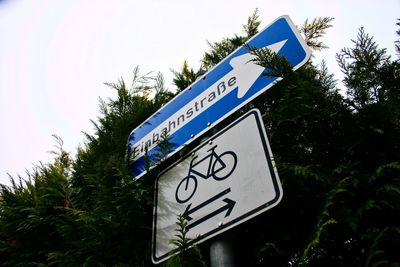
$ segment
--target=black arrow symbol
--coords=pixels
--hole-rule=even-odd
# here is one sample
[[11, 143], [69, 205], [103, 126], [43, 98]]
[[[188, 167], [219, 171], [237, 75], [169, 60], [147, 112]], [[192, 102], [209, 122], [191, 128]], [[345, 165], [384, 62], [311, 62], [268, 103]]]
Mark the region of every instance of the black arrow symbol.
[[[209, 219], [222, 212], [227, 211], [225, 215], [225, 217], [229, 216], [234, 207], [236, 203], [236, 202], [228, 198], [223, 199], [223, 201], [227, 204], [222, 207], [212, 212], [192, 223], [187, 226], [188, 230], [196, 226]], [[214, 196], [197, 206], [191, 209], [191, 204], [188, 205], [183, 214], [182, 217], [188, 221], [190, 221], [194, 219], [189, 215], [195, 212], [204, 207], [212, 202], [229, 193], [232, 190], [229, 188], [225, 190]]]
[[182, 216], [185, 220], [190, 221], [193, 219], [190, 215], [191, 214], [202, 208], [207, 205], [221, 197], [231, 192], [231, 189], [229, 188], [225, 190], [212, 197], [199, 205], [191, 209], [190, 209], [192, 204], [190, 203], [185, 210]]

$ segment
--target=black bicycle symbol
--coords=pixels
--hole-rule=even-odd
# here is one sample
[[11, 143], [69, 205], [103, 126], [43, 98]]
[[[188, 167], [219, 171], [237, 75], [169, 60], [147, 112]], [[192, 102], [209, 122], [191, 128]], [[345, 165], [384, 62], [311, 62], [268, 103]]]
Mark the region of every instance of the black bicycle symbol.
[[[175, 197], [178, 203], [184, 203], [191, 199], [196, 191], [198, 182], [196, 176], [206, 179], [212, 176], [215, 180], [220, 181], [225, 179], [230, 176], [235, 169], [237, 164], [237, 157], [235, 153], [231, 151], [222, 152], [219, 156], [215, 151], [217, 145], [216, 145], [206, 151], [210, 153], [195, 163], [194, 162], [198, 157], [197, 155], [191, 160], [188, 175], [184, 178], [181, 181], [178, 185], [176, 190]], [[199, 166], [196, 171], [196, 166], [209, 159], [207, 169], [206, 173], [203, 166], [203, 170], [199, 170]]]

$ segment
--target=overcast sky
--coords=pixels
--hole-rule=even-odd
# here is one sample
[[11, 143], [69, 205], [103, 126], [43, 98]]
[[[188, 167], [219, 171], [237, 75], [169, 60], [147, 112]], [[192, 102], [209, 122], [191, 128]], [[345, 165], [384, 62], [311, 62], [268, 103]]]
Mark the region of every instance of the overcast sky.
[[400, 18], [400, 0], [315, 1], [225, 0], [182, 1], [178, 0], [149, 0], [145, 1], [127, 0], [110, 1], [102, 0], [91, 1], [65, 0], [0, 0], [0, 183], [9, 184], [7, 172], [14, 176], [18, 173], [25, 177], [25, 169], [31, 170], [34, 164], [49, 162], [53, 156], [48, 153], [55, 144], [52, 134], [60, 136], [64, 141], [65, 149], [74, 155], [78, 146], [85, 141], [81, 131], [94, 132], [90, 120], [98, 117], [98, 98], [114, 97], [114, 92], [102, 83], [115, 82], [122, 76], [126, 81], [131, 81], [133, 68], [138, 65], [143, 72], [154, 71], [164, 74], [168, 86], [173, 89], [170, 69], [179, 70], [185, 58], [193, 66], [198, 67], [202, 55], [207, 49], [207, 40], [212, 41], [242, 33], [242, 26], [257, 7], [263, 28], [281, 15], [289, 15], [295, 24], [300, 25], [307, 19], [329, 16], [336, 18], [333, 22], [334, 27], [328, 30], [324, 42], [331, 48], [317, 54], [317, 60], [325, 59], [331, 72], [339, 74], [334, 56], [342, 48], [351, 46], [351, 39], [356, 38], [358, 28], [363, 26], [367, 33], [371, 34], [382, 48], [387, 48], [389, 54], [395, 55], [394, 44], [397, 18]]

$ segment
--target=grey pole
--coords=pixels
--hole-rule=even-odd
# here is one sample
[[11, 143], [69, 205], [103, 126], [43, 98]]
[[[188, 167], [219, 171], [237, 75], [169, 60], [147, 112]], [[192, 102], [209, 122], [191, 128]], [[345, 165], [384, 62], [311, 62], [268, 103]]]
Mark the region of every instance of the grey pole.
[[234, 267], [236, 266], [234, 258], [234, 252], [232, 240], [228, 233], [224, 233], [216, 238], [210, 246], [210, 259], [211, 267]]
[[[234, 259], [234, 253], [232, 239], [230, 236], [229, 231], [228, 233], [224, 233], [220, 235], [211, 243], [210, 248], [210, 261], [211, 267], [235, 267], [236, 265]], [[200, 142], [202, 143], [218, 131], [215, 127], [207, 135], [203, 136]]]

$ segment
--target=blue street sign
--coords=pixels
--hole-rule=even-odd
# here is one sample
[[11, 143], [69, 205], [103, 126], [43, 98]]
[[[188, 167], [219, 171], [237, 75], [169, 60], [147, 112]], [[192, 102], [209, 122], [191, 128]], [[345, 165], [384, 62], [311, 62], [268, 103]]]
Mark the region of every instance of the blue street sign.
[[[157, 151], [157, 147], [162, 135], [166, 134], [170, 137], [169, 141], [172, 145], [170, 156], [180, 150], [184, 145], [189, 143], [219, 122], [271, 87], [282, 78], [263, 76], [264, 68], [255, 64], [251, 60], [255, 58], [246, 47], [242, 46], [233, 52], [217, 65], [160, 109], [142, 124], [131, 132], [128, 142], [128, 151], [132, 166], [133, 175], [137, 178], [141, 177], [145, 172], [145, 161], [144, 156], [147, 148], [150, 160]], [[307, 62], [310, 56], [310, 51], [294, 25], [288, 16], [281, 16], [263, 30], [249, 40], [246, 44], [256, 48], [268, 48], [280, 56], [284, 56], [292, 65], [295, 70]], [[157, 163], [151, 160], [151, 166]]]

